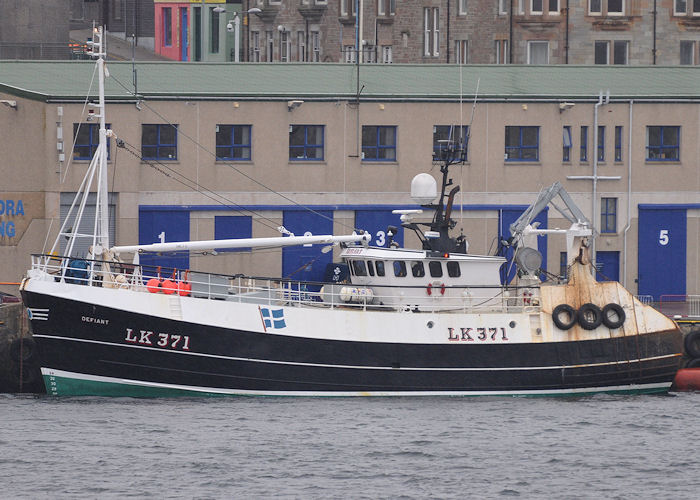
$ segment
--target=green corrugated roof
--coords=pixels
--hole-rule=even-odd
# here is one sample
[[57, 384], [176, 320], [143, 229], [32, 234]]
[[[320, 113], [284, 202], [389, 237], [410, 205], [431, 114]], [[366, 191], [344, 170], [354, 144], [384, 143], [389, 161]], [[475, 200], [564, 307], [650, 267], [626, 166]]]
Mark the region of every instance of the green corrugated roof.
[[[398, 64], [387, 65], [369, 64], [360, 66], [360, 84], [363, 98], [372, 99], [451, 100], [459, 98], [460, 92], [466, 98], [473, 97], [479, 80], [479, 97], [483, 99], [596, 99], [600, 90], [610, 90], [612, 99], [638, 99], [669, 100], [700, 99], [700, 67], [684, 66], [590, 66], [470, 65], [461, 67], [456, 65]], [[288, 99], [293, 98], [320, 99], [353, 98], [356, 93], [356, 66], [348, 64], [278, 63], [207, 63], [139, 62], [135, 64], [138, 77], [138, 93], [147, 99], [170, 98]], [[95, 63], [87, 61], [45, 62], [31, 61], [0, 61], [0, 91], [40, 100], [81, 100], [87, 94]], [[111, 77], [106, 80], [106, 94], [109, 99], [133, 99], [132, 64], [127, 62], [108, 62]]]

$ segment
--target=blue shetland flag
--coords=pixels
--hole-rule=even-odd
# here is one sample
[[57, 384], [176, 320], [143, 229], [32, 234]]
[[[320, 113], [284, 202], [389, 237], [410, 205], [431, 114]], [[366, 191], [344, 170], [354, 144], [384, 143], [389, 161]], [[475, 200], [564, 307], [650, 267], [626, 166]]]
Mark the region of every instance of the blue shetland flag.
[[265, 327], [278, 329], [285, 328], [286, 324], [284, 318], [284, 309], [279, 309], [261, 308], [261, 312]]

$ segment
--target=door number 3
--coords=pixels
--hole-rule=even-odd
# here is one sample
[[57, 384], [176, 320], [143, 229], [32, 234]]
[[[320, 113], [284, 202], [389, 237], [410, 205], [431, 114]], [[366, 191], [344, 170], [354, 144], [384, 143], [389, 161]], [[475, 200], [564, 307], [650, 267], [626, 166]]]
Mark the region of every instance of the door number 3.
[[669, 242], [669, 231], [665, 229], [661, 229], [659, 233], [659, 243], [663, 246], [667, 245]]

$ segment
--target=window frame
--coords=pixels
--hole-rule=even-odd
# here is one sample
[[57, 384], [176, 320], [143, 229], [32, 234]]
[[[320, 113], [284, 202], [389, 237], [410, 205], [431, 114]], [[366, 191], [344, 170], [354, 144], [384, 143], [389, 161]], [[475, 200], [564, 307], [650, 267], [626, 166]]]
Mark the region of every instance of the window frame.
[[[696, 65], [697, 58], [696, 53], [697, 49], [696, 48], [697, 44], [695, 40], [680, 40], [679, 47], [680, 51], [679, 58], [679, 65]], [[684, 44], [686, 47], [690, 47], [689, 56], [690, 54], [690, 62], [683, 62], [684, 51], [683, 50]]]
[[[73, 161], [88, 161], [92, 159], [99, 144], [99, 133], [100, 123], [73, 122]], [[79, 143], [77, 135], [87, 127], [88, 143]], [[88, 156], [76, 156], [77, 148], [88, 148], [89, 154]], [[107, 160], [110, 161], [111, 150], [110, 145], [110, 136], [106, 137], [107, 153]], [[107, 130], [111, 130], [111, 124], [107, 123], [105, 126]], [[93, 138], [93, 130], [95, 134]]]
[[439, 7], [424, 7], [424, 38], [423, 57], [439, 57], [440, 52], [439, 39], [439, 34], [440, 30], [439, 23]]
[[289, 31], [284, 30], [280, 32], [279, 41], [279, 62], [290, 62], [291, 60], [290, 54], [291, 50], [291, 39]]
[[[688, 0], [674, 0], [674, 6], [673, 15], [676, 16], [686, 16], [688, 11]], [[681, 1], [683, 5], [682, 10], [679, 9], [679, 4]]]
[[[646, 156], [645, 160], [648, 162], [680, 162], [680, 155], [681, 125], [667, 125], [663, 126], [659, 125], [647, 125], [646, 130]], [[677, 140], [676, 144], [666, 144], [664, 141], [664, 132], [675, 128]], [[649, 136], [652, 128], [659, 128], [659, 146], [649, 146]], [[676, 154], [674, 158], [661, 158], [662, 151], [666, 150], [676, 151]], [[650, 154], [652, 148], [659, 151], [659, 156], [651, 158]]]
[[468, 64], [469, 48], [469, 39], [459, 39], [455, 41], [455, 64]]
[[623, 146], [623, 126], [615, 126], [614, 151], [614, 162], [622, 162], [623, 158], [623, 154], [622, 150]]
[[[362, 157], [361, 162], [396, 162], [397, 160], [398, 127], [394, 125], [362, 125], [362, 150], [361, 155]], [[387, 131], [392, 129], [393, 133], [393, 144], [383, 145], [385, 144], [380, 144], [380, 136], [382, 131]], [[376, 142], [372, 144], [365, 144], [365, 130], [371, 128], [375, 128], [375, 136]], [[394, 151], [393, 158], [379, 158], [379, 152], [380, 150]], [[368, 158], [365, 153], [366, 150], [376, 151], [375, 156]]]
[[464, 156], [463, 154], [464, 161], [468, 161], [469, 141], [469, 125], [433, 125], [433, 142], [432, 159], [434, 162], [441, 161], [439, 153], [442, 147], [442, 145], [437, 141], [444, 140], [443, 136], [445, 131], [447, 134], [447, 140], [454, 136], [455, 130], [458, 134], [461, 127], [462, 139], [464, 146]]
[[[289, 129], [289, 162], [319, 162], [325, 160], [325, 125], [311, 124], [290, 124]], [[292, 137], [297, 127], [303, 128], [304, 134], [304, 141], [303, 145], [292, 145]], [[321, 140], [320, 144], [316, 143], [309, 143], [309, 131], [312, 127], [315, 128], [320, 129]], [[307, 153], [311, 150], [317, 151], [320, 149], [321, 153], [321, 157], [309, 157]], [[292, 155], [292, 149], [296, 150], [300, 150], [304, 153], [302, 157]]]
[[220, 24], [221, 24], [219, 11], [214, 10], [218, 7], [210, 7], [210, 44], [209, 48], [211, 54], [218, 54], [220, 50]]
[[311, 31], [312, 45], [312, 62], [320, 62], [321, 58], [320, 53], [321, 53], [320, 32], [318, 31]]
[[[603, 12], [603, 0], [588, 0], [588, 15], [591, 16], [602, 16]], [[593, 10], [594, 8], [594, 2], [596, 2], [597, 6], [597, 10]]]
[[[216, 161], [252, 161], [252, 125], [248, 124], [216, 124], [215, 141], [215, 147]], [[220, 127], [231, 127], [230, 134], [230, 143], [226, 143], [225, 145], [220, 145], [219, 142]], [[244, 138], [246, 134], [243, 131], [247, 129], [248, 142], [235, 143], [236, 131], [241, 131]], [[248, 157], [242, 156], [236, 156], [232, 153], [237, 149], [244, 151], [248, 150]], [[219, 156], [219, 148], [226, 148], [231, 152], [230, 156]]]
[[617, 233], [617, 198], [611, 197], [601, 197], [600, 232], [602, 234], [613, 234]]
[[[144, 160], [172, 161], [178, 161], [178, 124], [142, 124], [141, 153], [141, 159]], [[144, 127], [156, 127], [156, 143], [145, 145], [144, 142]], [[174, 128], [174, 143], [167, 143], [161, 142], [161, 130], [167, 127], [170, 128]], [[165, 148], [174, 148], [175, 153], [173, 157], [167, 157], [161, 156], [160, 151]], [[153, 156], [146, 155], [144, 151], [145, 146], [147, 148], [154, 148], [156, 154]]]
[[[529, 40], [527, 44], [527, 64], [530, 65], [534, 64], [539, 65], [549, 65], [549, 41], [539, 40]], [[533, 50], [534, 46], [541, 46], [546, 47], [546, 62], [542, 63], [536, 63], [532, 62]]]
[[588, 163], [588, 126], [580, 126], [580, 134], [579, 161]]
[[597, 162], [605, 162], [605, 131], [606, 127], [603, 125], [599, 125], [597, 133]]
[[[610, 41], [606, 40], [594, 40], [594, 64], [599, 65], [610, 65]], [[598, 47], [603, 47], [604, 45], [605, 62], [598, 62]]]
[[611, 11], [610, 8], [610, 1], [612, 0], [606, 0], [606, 6], [607, 10], [606, 11], [608, 16], [624, 16], [625, 14], [626, 8], [626, 4], [625, 0], [619, 0], [620, 4], [620, 11]]
[[431, 278], [442, 278], [444, 273], [443, 269], [442, 262], [438, 260], [432, 260], [428, 262], [428, 270]]
[[[514, 163], [523, 162], [532, 163], [540, 161], [540, 155], [539, 151], [540, 143], [540, 126], [513, 126], [505, 125], [505, 142], [504, 159], [506, 163]], [[535, 146], [523, 144], [523, 133], [528, 129], [534, 129], [536, 132], [536, 142]], [[514, 146], [508, 146], [509, 129], [518, 129], [518, 145]], [[535, 150], [535, 158], [527, 158], [523, 157], [523, 151]], [[518, 156], [516, 158], [512, 158], [509, 150], [518, 152]]]
[[[545, 0], [530, 0], [530, 14], [533, 15], [542, 15], [544, 10]], [[539, 2], [539, 9], [538, 11], [535, 5], [535, 2]]]
[[501, 15], [507, 15], [508, 11], [508, 1], [510, 0], [499, 0], [498, 10], [498, 14]]
[[[571, 163], [571, 150], [573, 145], [572, 138], [572, 126], [568, 125], [564, 125], [562, 131], [562, 163]], [[568, 144], [566, 143], [568, 138]]]
[[[627, 40], [614, 40], [612, 46], [612, 65], [629, 65], [629, 54], [630, 42]], [[617, 55], [618, 55], [617, 48], [620, 46], [624, 46], [624, 62], [618, 62]]]
[[306, 51], [306, 36], [304, 31], [297, 31], [297, 61], [302, 62], [306, 62], [307, 58]]
[[[547, 0], [548, 15], [553, 16], [551, 15], [555, 15], [557, 16], [561, 14], [561, 5], [560, 0]], [[555, 2], [556, 4], [555, 10], [552, 10], [552, 3]]]
[[260, 46], [260, 31], [251, 31], [252, 39], [251, 47], [252, 57], [252, 62], [261, 62], [260, 51], [261, 53]]
[[163, 47], [172, 47], [172, 7], [163, 7], [162, 12], [162, 19], [163, 27], [162, 25], [163, 37]]
[[466, 0], [458, 0], [458, 15], [461, 16], [465, 16], [467, 15], [468, 7], [468, 1]]

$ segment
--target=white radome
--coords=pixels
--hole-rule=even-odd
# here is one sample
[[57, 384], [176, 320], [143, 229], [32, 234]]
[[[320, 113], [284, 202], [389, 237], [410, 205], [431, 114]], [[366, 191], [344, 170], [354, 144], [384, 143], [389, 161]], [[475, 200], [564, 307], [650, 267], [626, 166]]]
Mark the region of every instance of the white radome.
[[434, 201], [437, 196], [437, 182], [432, 175], [425, 173], [417, 174], [412, 180], [411, 185], [411, 198], [417, 203], [421, 205], [429, 204]]

